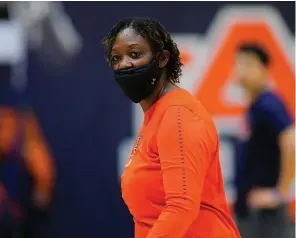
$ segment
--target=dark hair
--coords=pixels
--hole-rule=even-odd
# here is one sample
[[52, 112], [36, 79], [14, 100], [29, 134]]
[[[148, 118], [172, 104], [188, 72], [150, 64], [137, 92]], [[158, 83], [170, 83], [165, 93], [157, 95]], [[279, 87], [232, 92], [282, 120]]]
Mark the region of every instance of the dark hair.
[[168, 75], [169, 80], [174, 83], [179, 83], [179, 76], [182, 74], [181, 69], [182, 64], [180, 58], [180, 53], [175, 42], [173, 41], [171, 36], [169, 32], [157, 21], [152, 19], [131, 18], [129, 19], [124, 19], [120, 21], [113, 27], [109, 33], [103, 40], [103, 44], [105, 48], [105, 57], [109, 63], [112, 48], [118, 34], [125, 29], [130, 27], [136, 31], [140, 35], [144, 38], [147, 39], [154, 54], [163, 50], [166, 50], [170, 52], [170, 57], [166, 67]]
[[258, 44], [254, 43], [243, 43], [245, 44], [241, 44], [238, 48], [238, 52], [246, 53], [250, 53], [255, 54], [263, 65], [267, 67], [270, 63], [270, 58], [267, 52], [263, 47]]

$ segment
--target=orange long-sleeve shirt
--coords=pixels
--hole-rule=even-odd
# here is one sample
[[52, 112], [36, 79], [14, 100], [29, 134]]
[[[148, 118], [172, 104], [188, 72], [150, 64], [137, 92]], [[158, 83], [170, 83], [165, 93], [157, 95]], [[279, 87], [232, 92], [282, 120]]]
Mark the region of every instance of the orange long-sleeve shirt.
[[135, 238], [236, 238], [240, 237], [238, 230], [230, 217], [226, 201], [222, 176], [219, 159], [219, 141], [217, 131], [211, 118], [199, 101], [183, 89], [177, 89], [168, 93], [146, 111], [143, 124], [136, 140], [128, 163], [122, 176], [122, 196], [134, 218], [135, 226]]

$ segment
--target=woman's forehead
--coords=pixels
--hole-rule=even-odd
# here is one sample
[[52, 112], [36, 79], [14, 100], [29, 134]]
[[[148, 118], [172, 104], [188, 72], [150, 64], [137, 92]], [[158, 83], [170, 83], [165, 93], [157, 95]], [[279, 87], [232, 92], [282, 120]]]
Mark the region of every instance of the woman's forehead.
[[147, 40], [144, 38], [133, 29], [131, 28], [126, 28], [118, 34], [112, 48], [112, 50], [115, 50], [121, 47], [125, 47], [127, 46], [129, 47], [133, 45], [138, 45], [143, 47], [148, 46], [149, 48]]

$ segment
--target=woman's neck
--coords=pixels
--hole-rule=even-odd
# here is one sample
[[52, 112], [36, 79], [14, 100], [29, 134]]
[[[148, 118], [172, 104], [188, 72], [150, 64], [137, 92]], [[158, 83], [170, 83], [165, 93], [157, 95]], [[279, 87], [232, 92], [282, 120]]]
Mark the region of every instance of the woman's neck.
[[160, 80], [155, 90], [151, 96], [141, 101], [140, 104], [144, 112], [146, 111], [156, 102], [162, 97], [169, 92], [179, 87], [170, 82], [166, 81]]

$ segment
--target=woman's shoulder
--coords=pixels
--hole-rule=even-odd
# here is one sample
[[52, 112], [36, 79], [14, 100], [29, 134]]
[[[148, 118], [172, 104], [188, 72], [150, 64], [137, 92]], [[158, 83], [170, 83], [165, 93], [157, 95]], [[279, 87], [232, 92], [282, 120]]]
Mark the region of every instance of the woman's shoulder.
[[163, 105], [163, 109], [166, 111], [169, 110], [175, 110], [173, 109], [174, 107], [176, 111], [177, 110], [176, 108], [185, 108], [183, 109], [190, 111], [193, 115], [207, 120], [211, 120], [211, 116], [210, 115], [206, 109], [198, 99], [189, 92], [186, 90], [181, 88], [177, 88], [176, 91], [169, 96]]

